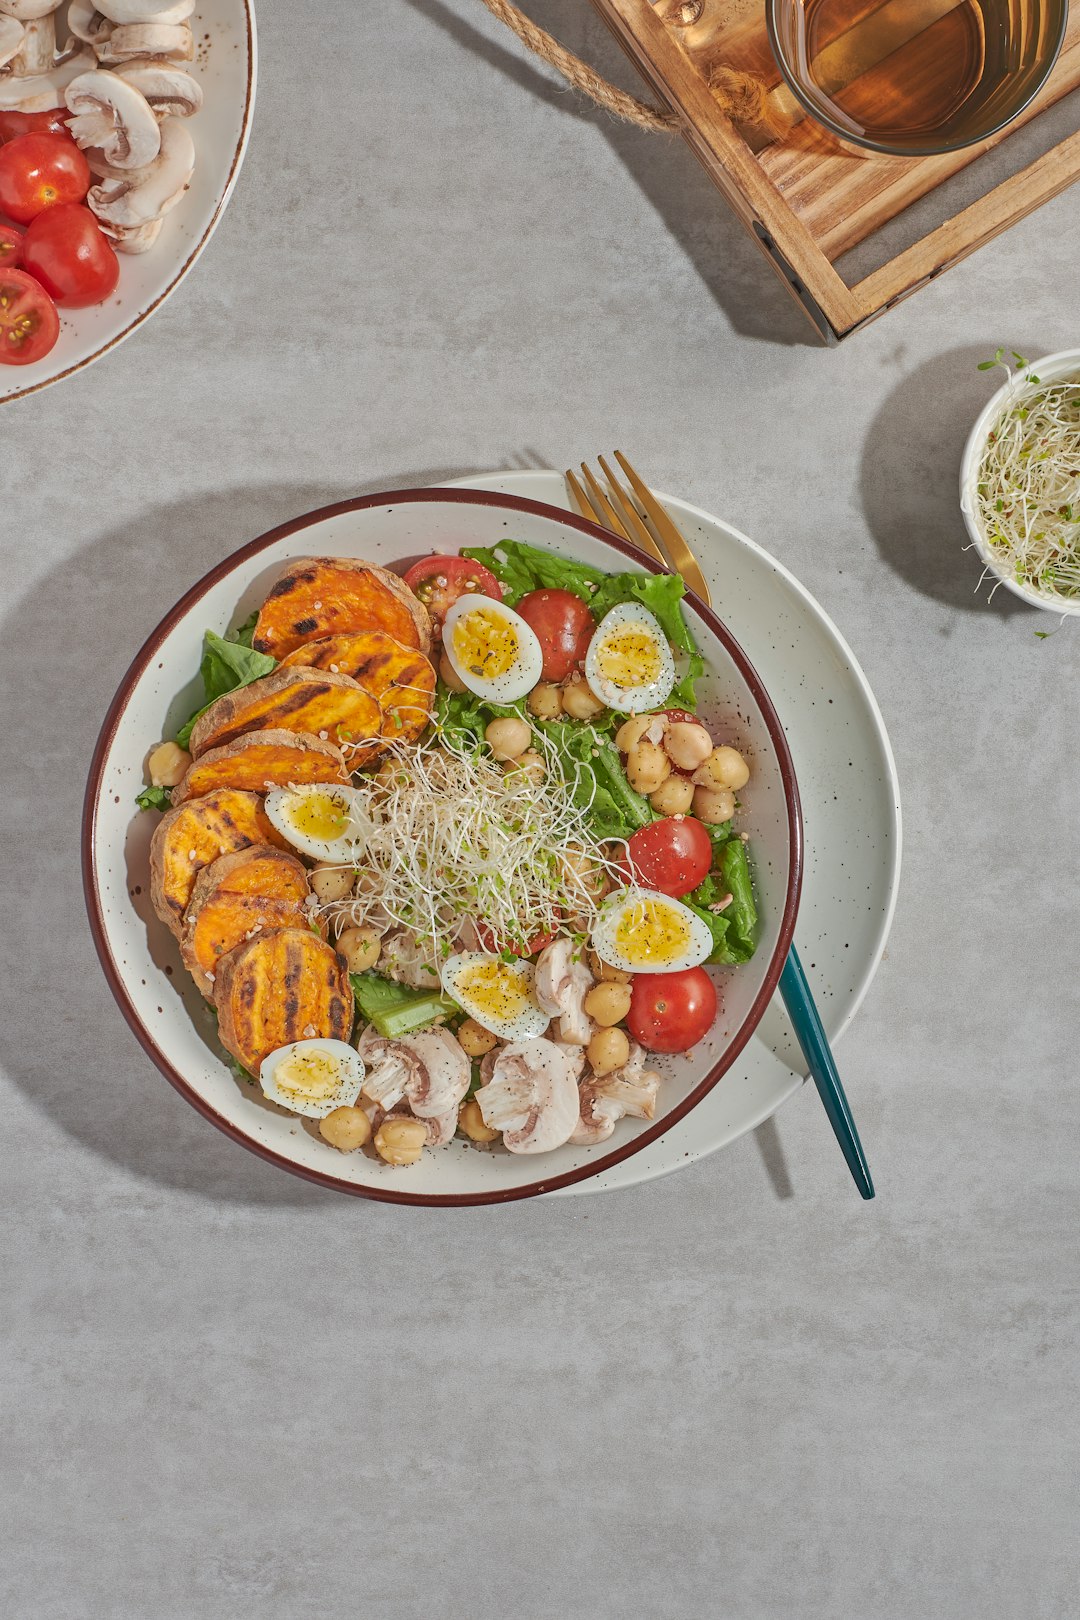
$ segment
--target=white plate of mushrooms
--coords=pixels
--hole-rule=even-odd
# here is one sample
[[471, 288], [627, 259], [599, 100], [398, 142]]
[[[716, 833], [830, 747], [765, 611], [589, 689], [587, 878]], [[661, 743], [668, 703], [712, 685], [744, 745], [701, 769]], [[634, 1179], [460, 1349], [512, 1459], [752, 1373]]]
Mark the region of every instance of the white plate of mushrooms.
[[87, 202], [121, 256], [121, 276], [115, 293], [101, 305], [61, 311], [61, 335], [50, 353], [35, 364], [0, 368], [0, 403], [32, 393], [82, 369], [119, 343], [156, 311], [194, 264], [224, 211], [239, 172], [251, 124], [256, 83], [256, 39], [251, 0], [63, 0], [0, 0], [0, 109], [36, 112], [65, 107], [73, 116], [68, 126], [86, 153], [95, 180]]

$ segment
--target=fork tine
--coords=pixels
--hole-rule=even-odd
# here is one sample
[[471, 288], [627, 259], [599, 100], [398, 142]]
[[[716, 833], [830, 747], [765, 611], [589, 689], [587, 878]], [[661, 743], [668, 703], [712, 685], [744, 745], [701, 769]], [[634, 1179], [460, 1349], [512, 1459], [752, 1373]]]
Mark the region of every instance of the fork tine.
[[665, 551], [670, 555], [675, 571], [683, 577], [687, 585], [708, 605], [711, 601], [711, 592], [693, 553], [675, 524], [621, 451], [615, 450], [615, 458], [626, 475], [645, 513], [651, 522]]
[[645, 524], [633, 503], [621, 486], [603, 456], [598, 455], [597, 459], [623, 517], [623, 525], [628, 537], [641, 549], [661, 562], [664, 567], [670, 568], [672, 564]]
[[599, 521], [597, 514], [581, 484], [572, 470], [567, 469], [564, 474], [567, 484], [580, 515], [591, 521]]
[[626, 526], [612, 506], [586, 463], [582, 462], [581, 467], [582, 474], [588, 487], [590, 501], [596, 514], [596, 519], [602, 526], [606, 527], [619, 537], [633, 540]]

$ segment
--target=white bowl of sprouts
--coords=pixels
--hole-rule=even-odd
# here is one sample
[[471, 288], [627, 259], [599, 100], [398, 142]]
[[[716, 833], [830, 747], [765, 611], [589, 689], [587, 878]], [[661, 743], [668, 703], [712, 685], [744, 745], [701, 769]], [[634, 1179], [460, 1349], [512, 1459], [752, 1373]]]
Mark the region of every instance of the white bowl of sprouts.
[[1064, 615], [1080, 615], [1080, 349], [1071, 349], [1031, 362], [1014, 353], [1007, 359], [1002, 349], [980, 369], [1003, 369], [1007, 379], [978, 417], [965, 448], [960, 475], [961, 508], [971, 539], [989, 574], [1029, 604]]

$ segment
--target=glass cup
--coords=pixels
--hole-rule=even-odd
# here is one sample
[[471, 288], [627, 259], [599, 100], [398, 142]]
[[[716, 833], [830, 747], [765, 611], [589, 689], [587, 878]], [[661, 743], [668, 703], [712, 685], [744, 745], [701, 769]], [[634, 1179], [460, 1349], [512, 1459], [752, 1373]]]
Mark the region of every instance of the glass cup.
[[950, 152], [982, 141], [1012, 121], [1046, 83], [1060, 48], [1067, 23], [1068, 0], [851, 0], [765, 0], [770, 44], [785, 80], [808, 113], [841, 139], [886, 154], [912, 157]]

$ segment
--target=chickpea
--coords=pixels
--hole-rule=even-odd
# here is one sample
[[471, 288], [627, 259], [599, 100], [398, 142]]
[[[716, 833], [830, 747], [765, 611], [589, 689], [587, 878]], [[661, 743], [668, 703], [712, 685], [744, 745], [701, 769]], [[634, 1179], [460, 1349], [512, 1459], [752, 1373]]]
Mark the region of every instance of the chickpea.
[[351, 925], [344, 928], [337, 941], [337, 948], [345, 958], [350, 973], [362, 973], [375, 967], [381, 955], [380, 937], [376, 929], [368, 925]]
[[507, 762], [504, 769], [508, 772], [519, 772], [532, 782], [538, 784], [544, 780], [547, 770], [546, 763], [540, 754], [534, 750], [529, 749], [514, 759]]
[[468, 689], [457, 674], [444, 651], [440, 656], [438, 667], [438, 676], [452, 692], [461, 693]]
[[664, 736], [665, 749], [673, 764], [683, 770], [693, 771], [708, 758], [713, 748], [711, 736], [705, 727], [695, 722], [676, 722], [668, 726]]
[[694, 793], [694, 785], [688, 777], [672, 773], [649, 797], [650, 804], [657, 813], [664, 816], [686, 815], [690, 812]]
[[463, 1050], [470, 1058], [481, 1057], [489, 1052], [496, 1046], [498, 1037], [471, 1018], [467, 1018], [458, 1029], [456, 1038]]
[[715, 789], [699, 786], [694, 790], [693, 809], [695, 815], [705, 822], [716, 824], [724, 823], [731, 818], [735, 810], [734, 794], [728, 789]]
[[637, 745], [656, 717], [651, 715], [633, 716], [624, 722], [615, 733], [615, 743], [620, 751], [627, 754]]
[[594, 1074], [600, 1078], [619, 1069], [628, 1062], [630, 1053], [629, 1038], [623, 1030], [616, 1028], [605, 1028], [596, 1032], [587, 1045], [586, 1053]]
[[498, 1139], [500, 1133], [487, 1125], [484, 1121], [480, 1107], [475, 1098], [470, 1098], [461, 1109], [458, 1122], [460, 1128], [468, 1138], [475, 1142], [489, 1143]]
[[694, 775], [694, 781], [700, 785], [712, 789], [729, 789], [735, 792], [747, 784], [750, 776], [750, 769], [744, 757], [735, 749], [727, 745], [721, 745], [713, 749]]
[[172, 741], [163, 741], [150, 753], [147, 763], [147, 768], [152, 785], [160, 787], [174, 787], [180, 783], [192, 762], [191, 755]]
[[602, 982], [620, 984], [631, 984], [633, 975], [601, 960], [594, 952], [589, 952], [588, 957], [588, 963], [595, 977]]
[[562, 713], [563, 705], [561, 689], [553, 683], [539, 682], [528, 695], [527, 705], [529, 711], [538, 718], [544, 720], [554, 720]]
[[427, 1139], [427, 1128], [424, 1122], [418, 1119], [402, 1116], [388, 1116], [381, 1124], [374, 1138], [374, 1145], [377, 1152], [384, 1161], [393, 1166], [406, 1166], [420, 1161]]
[[611, 885], [607, 874], [599, 868], [593, 860], [581, 851], [567, 848], [562, 857], [565, 882], [572, 897], [580, 894], [582, 890], [594, 900], [600, 900], [609, 892]]
[[671, 773], [671, 763], [663, 748], [642, 738], [627, 755], [626, 770], [629, 783], [639, 793], [648, 794], [658, 789]]
[[353, 868], [336, 863], [322, 863], [316, 865], [309, 873], [309, 880], [312, 888], [320, 903], [325, 904], [344, 900], [352, 894], [356, 874]]
[[331, 1145], [343, 1153], [352, 1152], [364, 1146], [371, 1139], [372, 1127], [368, 1115], [362, 1108], [355, 1106], [341, 1106], [333, 1110], [319, 1121], [319, 1133]]
[[574, 674], [563, 689], [562, 699], [564, 711], [573, 718], [581, 720], [593, 719], [607, 707], [579, 674]]
[[632, 987], [629, 983], [603, 982], [594, 986], [585, 997], [584, 1009], [594, 1021], [603, 1028], [614, 1026], [626, 1017], [630, 1007]]
[[516, 759], [528, 750], [532, 735], [531, 730], [527, 722], [519, 718], [502, 718], [490, 722], [485, 731], [485, 740], [488, 744], [496, 761], [504, 762]]

